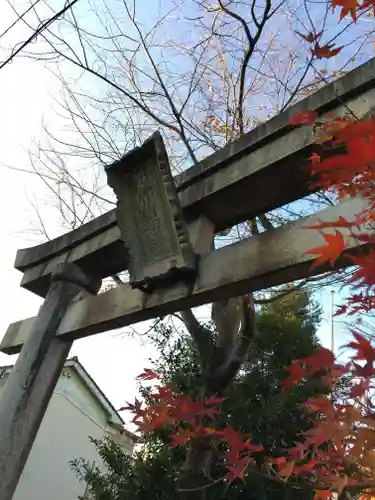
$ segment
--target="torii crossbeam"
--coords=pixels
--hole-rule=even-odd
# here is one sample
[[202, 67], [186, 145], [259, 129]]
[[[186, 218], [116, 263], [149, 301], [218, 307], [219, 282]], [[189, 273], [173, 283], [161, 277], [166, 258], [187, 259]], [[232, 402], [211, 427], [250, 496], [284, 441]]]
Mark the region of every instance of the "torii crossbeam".
[[[321, 234], [304, 228], [320, 220], [336, 220], [340, 214], [350, 220], [366, 208], [364, 199], [348, 200], [311, 216], [213, 251], [212, 240], [216, 232], [301, 198], [309, 193], [309, 171], [305, 167], [314, 143], [314, 127], [290, 128], [288, 119], [299, 110], [315, 109], [321, 116], [334, 112], [341, 114], [349, 111], [361, 119], [375, 106], [375, 58], [284, 112], [173, 179], [161, 136], [156, 134], [142, 146], [107, 168], [108, 180], [118, 199], [118, 208], [65, 235], [42, 245], [18, 251], [15, 266], [23, 275], [21, 285], [46, 299], [37, 316], [10, 325], [0, 345], [2, 352], [21, 353], [5, 387], [0, 408], [0, 500], [11, 499], [61, 369], [73, 340], [187, 308], [265, 288], [326, 271], [328, 266], [311, 271], [312, 258], [305, 252], [323, 243]], [[130, 270], [131, 282], [97, 295], [101, 279], [126, 269]], [[358, 251], [358, 242], [345, 235], [350, 252]], [[342, 259], [336, 265], [345, 267], [349, 262]], [[338, 154], [334, 148], [329, 154]]]

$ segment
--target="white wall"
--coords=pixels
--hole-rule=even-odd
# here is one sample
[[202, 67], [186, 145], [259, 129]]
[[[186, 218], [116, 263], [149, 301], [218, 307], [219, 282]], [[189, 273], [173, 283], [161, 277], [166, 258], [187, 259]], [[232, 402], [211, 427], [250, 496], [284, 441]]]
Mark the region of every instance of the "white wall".
[[97, 465], [101, 464], [100, 458], [96, 452], [95, 446], [90, 442], [89, 437], [101, 438], [110, 431], [116, 435], [124, 451], [132, 452], [131, 441], [117, 432], [108, 425], [108, 416], [103, 408], [99, 405], [74, 371], [69, 368], [64, 368], [65, 375], [60, 378], [38, 433], [28, 460], [13, 498], [13, 500], [77, 500], [78, 495], [83, 495], [85, 488], [85, 484], [79, 482], [69, 464], [70, 460], [82, 457], [90, 462], [95, 461]]
[[69, 461], [81, 456], [89, 460], [99, 461], [95, 448], [88, 439], [89, 434], [97, 439], [103, 436], [103, 429], [87, 417], [62, 395], [54, 394], [39, 431], [15, 494], [12, 500], [76, 500], [78, 496], [83, 494], [85, 487], [84, 483], [79, 483], [74, 473], [70, 468]]
[[71, 367], [64, 367], [53, 394], [60, 394], [67, 398], [71, 402], [80, 410], [92, 420], [94, 421], [103, 428], [106, 426], [108, 418], [107, 414], [98, 401], [88, 389], [82, 380]]

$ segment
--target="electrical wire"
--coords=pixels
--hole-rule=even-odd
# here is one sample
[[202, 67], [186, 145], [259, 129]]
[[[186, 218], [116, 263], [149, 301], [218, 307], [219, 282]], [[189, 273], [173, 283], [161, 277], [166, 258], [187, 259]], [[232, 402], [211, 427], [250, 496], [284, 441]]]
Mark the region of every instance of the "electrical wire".
[[18, 22], [22, 20], [25, 15], [37, 5], [40, 1], [41, 0], [37, 0], [32, 4], [31, 4], [29, 8], [21, 14], [18, 17], [10, 26], [9, 25], [1, 35], [0, 33], [0, 39], [10, 31]]
[[49, 19], [41, 24], [27, 40], [21, 44], [21, 45], [17, 50], [13, 51], [11, 55], [2, 63], [0, 65], [0, 70], [13, 60], [22, 50], [37, 38], [37, 36], [41, 34], [45, 29], [62, 15], [74, 6], [79, 0], [74, 0], [68, 4], [62, 9]]

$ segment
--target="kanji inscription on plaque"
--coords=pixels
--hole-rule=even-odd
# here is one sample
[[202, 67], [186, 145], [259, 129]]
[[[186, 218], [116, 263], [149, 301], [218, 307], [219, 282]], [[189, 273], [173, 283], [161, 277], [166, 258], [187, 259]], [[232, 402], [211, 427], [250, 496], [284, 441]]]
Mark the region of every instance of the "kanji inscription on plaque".
[[157, 132], [140, 147], [135, 149], [116, 162], [106, 167], [108, 182], [117, 197], [117, 220], [121, 233], [121, 237], [130, 256], [129, 269], [132, 287], [151, 292], [154, 288], [168, 286], [180, 280], [193, 280], [196, 275], [196, 258], [190, 243], [179, 200], [171, 172], [162, 136]]

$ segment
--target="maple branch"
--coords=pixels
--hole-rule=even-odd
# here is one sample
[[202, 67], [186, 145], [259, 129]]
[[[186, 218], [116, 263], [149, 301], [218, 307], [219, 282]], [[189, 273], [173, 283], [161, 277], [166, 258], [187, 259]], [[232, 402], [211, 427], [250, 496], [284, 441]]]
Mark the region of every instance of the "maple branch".
[[[252, 468], [247, 471], [251, 474], [257, 475], [262, 477], [272, 482], [285, 485], [288, 484], [293, 488], [299, 490], [326, 490], [330, 487], [323, 483], [318, 484], [316, 483], [313, 484], [304, 482], [303, 486], [295, 484], [289, 481], [290, 477], [285, 479], [282, 478], [277, 475], [272, 476], [258, 469]], [[354, 484], [349, 484], [343, 487], [342, 493], [346, 491], [350, 492], [355, 494], [363, 490], [375, 487], [375, 481], [370, 482], [366, 482]]]
[[[110, 78], [107, 71], [103, 73], [88, 65], [85, 60], [83, 62], [76, 52], [69, 45], [67, 41], [58, 35], [47, 30], [51, 36], [55, 38], [61, 45], [66, 47], [72, 54], [65, 53], [54, 43], [45, 36], [41, 35], [44, 40], [57, 55], [69, 62], [74, 66], [84, 70], [88, 73], [97, 78], [128, 99], [137, 107], [157, 123], [162, 126], [178, 135], [187, 149], [189, 154], [195, 164], [197, 159], [188, 141], [181, 121], [181, 117], [177, 120], [179, 127], [175, 125], [173, 121], [168, 121], [152, 110], [144, 101], [142, 96], [136, 97], [124, 86], [116, 83], [115, 80]], [[156, 73], [156, 78], [161, 77], [157, 70], [157, 67], [149, 52], [146, 53], [150, 60], [152, 66]], [[172, 110], [176, 118], [175, 112], [178, 112], [174, 106]], [[171, 96], [167, 93], [165, 97], [169, 100]], [[163, 81], [162, 88], [166, 88]], [[134, 24], [137, 23], [131, 18]]]
[[375, 487], [375, 481], [371, 481], [373, 482], [367, 482], [354, 484], [350, 485], [346, 485], [343, 490], [344, 491], [346, 490], [352, 493], [358, 493], [359, 491]]
[[[353, 484], [349, 484], [344, 486], [340, 495], [340, 499], [341, 497], [341, 493], [342, 495], [345, 491], [356, 494], [363, 490], [364, 490], [375, 487], [375, 481], [371, 481], [373, 482], [366, 482]], [[329, 489], [330, 485], [328, 484], [322, 483], [318, 484], [316, 483], [312, 484], [304, 483], [306, 485], [306, 489], [317, 490], [325, 490]]]
[[261, 214], [263, 215], [259, 215], [258, 218], [260, 222], [265, 230], [269, 230], [274, 229], [275, 226], [272, 223], [265, 214]]
[[271, 221], [267, 216], [266, 214], [261, 214], [248, 222], [251, 232], [252, 235], [256, 234], [260, 234], [260, 232], [258, 226], [258, 220], [260, 223], [263, 227], [265, 231], [274, 229], [275, 227], [273, 223]]
[[205, 485], [194, 488], [179, 488], [179, 491], [182, 492], [189, 492], [202, 490], [210, 487], [216, 484], [225, 480], [225, 476], [224, 476], [217, 479], [212, 479], [212, 482]]
[[198, 349], [202, 364], [202, 366], [207, 366], [211, 357], [211, 353], [214, 351], [215, 345], [214, 347], [211, 331], [207, 328], [200, 324], [191, 310], [189, 309], [180, 312], [181, 318], [184, 324], [196, 345]]
[[290, 94], [289, 98], [287, 100], [283, 105], [280, 111], [281, 112], [285, 110], [291, 104], [298, 93], [302, 84], [306, 77], [308, 72], [310, 69], [312, 65], [313, 57], [315, 57], [311, 54], [310, 59], [307, 63], [305, 68], [299, 80], [299, 81], [293, 90]]
[[252, 341], [256, 336], [255, 313], [254, 300], [251, 294], [241, 297], [241, 306], [242, 310], [241, 327], [236, 343], [228, 356], [221, 365], [208, 376], [208, 386], [209, 392], [222, 392], [238, 371], [240, 367]]
[[309, 486], [305, 488], [301, 486], [289, 483], [284, 479], [276, 475], [272, 476], [258, 469], [250, 469], [247, 471], [251, 474], [257, 475], [262, 477], [266, 479], [271, 482], [274, 482], [278, 484], [282, 484], [284, 485], [289, 484], [292, 488], [300, 490], [309, 489], [311, 488]]
[[120, 285], [124, 284], [124, 283], [121, 278], [118, 275], [114, 274], [116, 275], [112, 275], [111, 277], [115, 283], [115, 284]]
[[217, 366], [221, 364], [223, 360], [227, 357], [229, 352], [233, 349], [240, 327], [242, 314], [241, 301], [241, 297], [233, 297], [212, 303], [211, 318], [215, 325], [215, 329], [217, 334], [216, 344], [217, 350], [216, 360], [212, 360], [211, 366]]
[[265, 299], [254, 299], [254, 303], [258, 305], [262, 305], [269, 304], [286, 297], [287, 296], [295, 292], [300, 290], [308, 281], [307, 278], [300, 283], [299, 284], [287, 289], [272, 297]]
[[257, 225], [257, 221], [256, 218], [255, 218], [250, 221], [251, 231], [251, 233], [252, 235], [259, 234], [259, 230]]
[[255, 21], [257, 28], [255, 36], [252, 36], [248, 25], [245, 19], [238, 14], [230, 10], [219, 0], [218, 3], [221, 10], [231, 17], [239, 22], [242, 26], [246, 36], [248, 45], [244, 53], [240, 71], [240, 83], [239, 96], [236, 110], [238, 114], [237, 119], [238, 127], [240, 135], [244, 135], [244, 122], [243, 109], [245, 94], [246, 76], [249, 62], [254, 51], [256, 45], [262, 33], [267, 20], [270, 18], [271, 0], [266, 0], [266, 4], [264, 10], [261, 22]]
[[134, 16], [131, 16], [128, 7], [124, 1], [125, 8], [132, 23], [138, 33], [141, 43], [151, 65], [162, 90], [163, 90], [166, 99], [179, 126], [179, 130], [177, 127], [177, 131], [189, 154], [194, 164], [197, 163], [197, 158], [186, 136], [185, 130], [181, 114], [183, 110], [183, 107], [179, 113], [167, 86], [162, 77], [157, 65], [154, 60], [151, 54], [150, 50], [142, 33], [139, 27], [139, 24], [135, 21]]
[[190, 446], [185, 462], [181, 470], [179, 481], [179, 490], [181, 500], [201, 500], [204, 496], [205, 489], [214, 484], [209, 477], [209, 472], [211, 464], [213, 452], [212, 443], [214, 439], [210, 436], [205, 436], [201, 438], [192, 439]]

